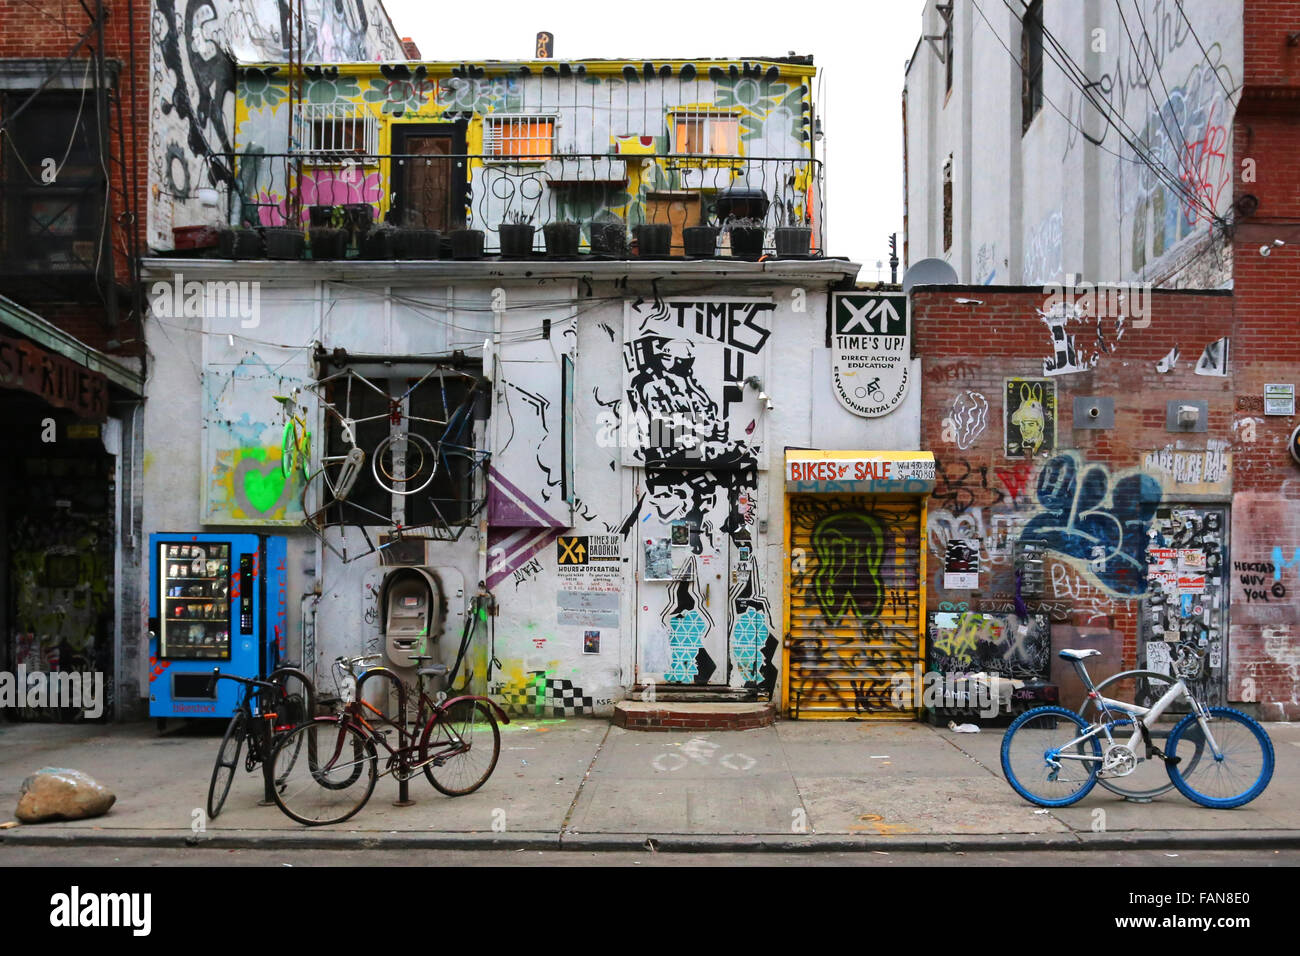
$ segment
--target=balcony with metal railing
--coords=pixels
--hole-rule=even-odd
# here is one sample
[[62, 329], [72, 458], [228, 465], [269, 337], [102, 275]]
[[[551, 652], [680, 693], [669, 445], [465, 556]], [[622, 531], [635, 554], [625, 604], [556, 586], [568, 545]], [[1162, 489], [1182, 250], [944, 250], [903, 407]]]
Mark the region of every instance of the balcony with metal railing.
[[265, 253], [273, 258], [297, 258], [288, 247], [272, 250], [290, 231], [306, 235], [302, 257], [379, 259], [508, 257], [597, 258], [803, 258], [824, 256], [823, 166], [812, 158], [675, 153], [530, 155], [348, 152], [332, 151], [285, 153], [246, 152], [218, 157], [237, 185], [230, 195], [230, 223], [243, 238], [247, 259], [256, 242], [251, 229], [266, 237]]

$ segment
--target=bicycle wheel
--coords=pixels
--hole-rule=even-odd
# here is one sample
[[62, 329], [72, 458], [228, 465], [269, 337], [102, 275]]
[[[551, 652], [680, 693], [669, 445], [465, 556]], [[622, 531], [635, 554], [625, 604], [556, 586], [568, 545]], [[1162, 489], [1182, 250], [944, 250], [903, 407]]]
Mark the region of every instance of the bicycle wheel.
[[[1125, 798], [1136, 800], [1150, 800], [1173, 789], [1173, 783], [1163, 769], [1163, 762], [1158, 757], [1145, 759], [1145, 742], [1139, 742], [1138, 765], [1132, 773], [1122, 777], [1109, 777], [1099, 774], [1097, 782], [1104, 788]], [[1163, 696], [1175, 684], [1175, 678], [1163, 673], [1154, 671], [1129, 671], [1115, 674], [1095, 686], [1100, 695], [1115, 697], [1117, 685], [1130, 680], [1134, 681], [1133, 699], [1146, 701], [1148, 705]], [[1154, 745], [1167, 753], [1172, 724], [1158, 724], [1148, 730]], [[1111, 732], [1116, 741], [1126, 743], [1132, 732], [1132, 720], [1125, 719], [1116, 723]], [[1203, 751], [1198, 745], [1184, 756], [1184, 762], [1193, 767]], [[1094, 711], [1088, 715], [1093, 721], [1101, 721], [1102, 715], [1094, 700]]]
[[212, 775], [207, 802], [208, 819], [215, 819], [219, 814], [228, 795], [239, 759], [240, 752], [248, 731], [248, 714], [241, 709], [236, 711], [229, 724], [223, 737]]
[[[419, 434], [409, 433], [391, 435], [382, 440], [371, 455], [371, 469], [375, 481], [382, 489], [391, 493], [405, 496], [420, 492], [432, 481], [437, 470], [437, 453], [430, 441]], [[397, 475], [399, 471], [404, 477], [399, 479]], [[399, 470], [398, 461], [402, 463]]]
[[1026, 800], [1043, 807], [1065, 807], [1081, 799], [1095, 786], [1100, 760], [1076, 758], [1101, 756], [1101, 745], [1095, 737], [1069, 745], [1088, 730], [1090, 725], [1079, 715], [1062, 707], [1046, 706], [1030, 710], [1019, 716], [1008, 728], [1001, 747], [1001, 763], [1008, 782]]
[[[346, 821], [364, 806], [374, 789], [377, 778], [377, 756], [374, 743], [353, 726], [338, 718], [322, 718], [300, 726], [280, 739], [273, 756], [273, 795], [276, 803], [287, 816], [308, 826], [332, 824]], [[299, 759], [305, 742], [309, 759]]]
[[419, 761], [432, 760], [424, 766], [425, 775], [436, 789], [449, 796], [465, 795], [477, 790], [493, 772], [500, 753], [500, 734], [496, 718], [489, 706], [479, 701], [463, 700], [434, 715], [425, 727], [420, 743]]
[[1224, 809], [1241, 806], [1259, 796], [1270, 782], [1274, 767], [1274, 751], [1270, 739], [1260, 724], [1239, 711], [1223, 707], [1206, 707], [1210, 733], [1221, 755], [1216, 757], [1195, 714], [1188, 714], [1170, 731], [1167, 754], [1177, 756], [1180, 747], [1194, 746], [1204, 748], [1199, 761], [1188, 765], [1167, 763], [1167, 770], [1172, 783], [1184, 796], [1205, 807]]

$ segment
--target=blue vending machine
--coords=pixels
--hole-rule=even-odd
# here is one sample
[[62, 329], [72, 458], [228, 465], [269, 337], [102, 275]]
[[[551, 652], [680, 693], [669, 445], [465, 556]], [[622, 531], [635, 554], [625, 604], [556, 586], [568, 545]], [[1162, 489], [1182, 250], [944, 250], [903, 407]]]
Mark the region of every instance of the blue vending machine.
[[209, 690], [212, 669], [248, 679], [266, 675], [276, 668], [284, 657], [287, 616], [286, 538], [278, 536], [210, 533], [157, 533], [150, 536], [151, 558], [149, 714], [154, 718], [231, 717], [244, 690], [234, 681], [219, 681]]

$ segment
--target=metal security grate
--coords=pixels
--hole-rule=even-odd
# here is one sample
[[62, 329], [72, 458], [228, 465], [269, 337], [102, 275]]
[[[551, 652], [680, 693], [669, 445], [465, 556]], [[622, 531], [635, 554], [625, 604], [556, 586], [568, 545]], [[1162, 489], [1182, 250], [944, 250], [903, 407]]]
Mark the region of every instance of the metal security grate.
[[807, 494], [789, 497], [790, 578], [787, 583], [789, 610], [787, 642], [787, 714], [794, 718], [915, 719], [920, 698], [919, 687], [895, 705], [896, 674], [913, 678], [923, 657], [921, 599], [921, 500], [883, 501], [872, 496]]
[[495, 116], [484, 119], [484, 154], [491, 157], [508, 157], [518, 159], [547, 159], [553, 155], [555, 118], [540, 116]]

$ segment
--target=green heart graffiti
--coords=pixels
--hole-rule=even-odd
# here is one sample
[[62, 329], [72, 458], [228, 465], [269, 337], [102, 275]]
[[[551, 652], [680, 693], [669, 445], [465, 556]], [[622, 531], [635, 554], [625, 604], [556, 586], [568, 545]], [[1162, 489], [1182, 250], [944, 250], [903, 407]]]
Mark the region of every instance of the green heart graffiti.
[[268, 460], [269, 449], [246, 450], [236, 466], [233, 478], [236, 506], [250, 516], [277, 519], [287, 517], [285, 512], [292, 496], [294, 481], [283, 476], [278, 457]]

